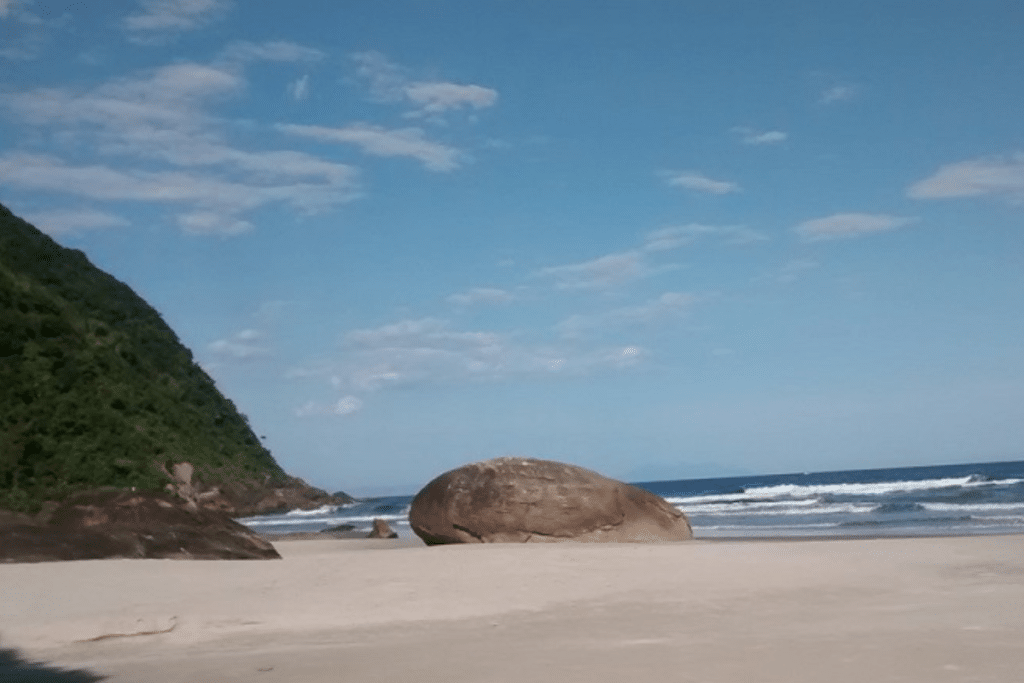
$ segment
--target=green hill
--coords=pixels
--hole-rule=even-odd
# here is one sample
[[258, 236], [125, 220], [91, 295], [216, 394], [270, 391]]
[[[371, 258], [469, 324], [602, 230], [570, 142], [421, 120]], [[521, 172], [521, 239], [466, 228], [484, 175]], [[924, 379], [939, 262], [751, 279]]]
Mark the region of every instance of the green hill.
[[44, 500], [58, 500], [75, 491], [99, 487], [162, 489], [170, 481], [165, 470], [170, 463], [188, 461], [195, 466], [197, 481], [209, 485], [227, 483], [236, 490], [294, 484], [265, 449], [231, 401], [224, 397], [157, 312], [127, 286], [91, 264], [82, 251], [64, 248], [0, 204], [0, 509], [35, 512]]

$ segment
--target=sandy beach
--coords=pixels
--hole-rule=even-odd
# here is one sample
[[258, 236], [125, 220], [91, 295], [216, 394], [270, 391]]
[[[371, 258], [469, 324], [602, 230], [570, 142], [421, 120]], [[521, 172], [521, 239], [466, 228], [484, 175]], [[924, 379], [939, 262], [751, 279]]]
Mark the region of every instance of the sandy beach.
[[985, 681], [1018, 683], [1024, 670], [1024, 536], [812, 541], [703, 541], [650, 545], [610, 544], [492, 545], [425, 547], [414, 541], [278, 541], [282, 561], [113, 560], [0, 565], [0, 679], [83, 683], [87, 681], [178, 683], [245, 681], [296, 683], [327, 681], [630, 681], [638, 677], [690, 682], [784, 682]]

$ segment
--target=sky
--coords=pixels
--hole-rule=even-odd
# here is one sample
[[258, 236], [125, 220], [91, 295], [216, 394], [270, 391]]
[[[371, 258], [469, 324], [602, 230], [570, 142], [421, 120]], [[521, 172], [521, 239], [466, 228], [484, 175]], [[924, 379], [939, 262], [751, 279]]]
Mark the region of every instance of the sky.
[[567, 461], [628, 481], [1022, 459], [1024, 454], [1024, 7], [1018, 0], [830, 0], [629, 2], [600, 0], [389, 0], [354, 2], [239, 0], [0, 0], [0, 203], [129, 285], [158, 310], [287, 471], [319, 487], [362, 495], [414, 492], [437, 474], [468, 462], [509, 454]]

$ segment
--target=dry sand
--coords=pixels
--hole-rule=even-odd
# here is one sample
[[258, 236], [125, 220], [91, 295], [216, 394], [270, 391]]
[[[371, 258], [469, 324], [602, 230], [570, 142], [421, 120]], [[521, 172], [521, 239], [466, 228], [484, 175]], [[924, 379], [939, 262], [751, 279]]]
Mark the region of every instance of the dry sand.
[[534, 682], [663, 680], [677, 682], [983, 682], [1018, 683], [1024, 679], [1024, 536], [997, 537], [753, 542], [699, 541], [658, 545], [588, 544], [454, 546], [427, 548], [410, 541], [282, 541], [277, 544], [284, 561], [235, 561], [109, 560], [0, 566], [0, 681], [83, 683], [104, 677], [112, 683], [351, 682]]

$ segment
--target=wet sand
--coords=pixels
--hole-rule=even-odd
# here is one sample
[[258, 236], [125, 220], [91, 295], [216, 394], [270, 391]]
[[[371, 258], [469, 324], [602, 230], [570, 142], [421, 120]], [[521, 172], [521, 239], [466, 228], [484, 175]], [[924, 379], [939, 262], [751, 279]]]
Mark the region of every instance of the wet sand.
[[821, 683], [985, 681], [1018, 683], [1024, 670], [1024, 536], [752, 542], [699, 541], [670, 544], [563, 544], [424, 547], [415, 540], [296, 540], [276, 542], [282, 561], [109, 560], [0, 566], [0, 679], [82, 683], [104, 677], [112, 683], [395, 681], [631, 681], [638, 676], [668, 681]]

